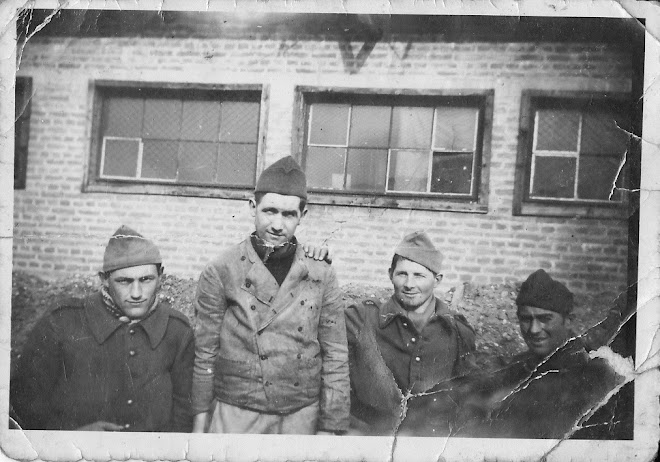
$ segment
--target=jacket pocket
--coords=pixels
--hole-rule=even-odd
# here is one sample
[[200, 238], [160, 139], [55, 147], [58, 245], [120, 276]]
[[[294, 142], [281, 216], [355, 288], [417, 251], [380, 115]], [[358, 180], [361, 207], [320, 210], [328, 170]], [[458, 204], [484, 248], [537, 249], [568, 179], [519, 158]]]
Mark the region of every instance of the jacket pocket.
[[255, 400], [261, 385], [259, 380], [258, 365], [255, 361], [237, 361], [219, 356], [216, 358], [215, 373], [215, 391], [217, 397], [232, 404], [241, 406], [256, 405]]
[[300, 362], [300, 376], [304, 385], [304, 391], [307, 398], [312, 398], [319, 399], [320, 395], [321, 379], [322, 361], [320, 356], [313, 358], [303, 358]]

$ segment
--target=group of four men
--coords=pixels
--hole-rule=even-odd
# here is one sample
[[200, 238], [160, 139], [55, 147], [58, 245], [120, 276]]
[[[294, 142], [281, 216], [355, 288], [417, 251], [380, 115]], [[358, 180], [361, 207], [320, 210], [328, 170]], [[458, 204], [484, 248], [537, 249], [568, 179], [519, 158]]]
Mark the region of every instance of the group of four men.
[[[307, 209], [306, 177], [294, 160], [288, 156], [272, 164], [261, 175], [249, 204], [256, 230], [242, 242], [225, 250], [206, 266], [199, 279], [195, 303], [194, 333], [186, 317], [157, 296], [163, 269], [158, 247], [130, 228], [121, 227], [110, 239], [105, 251], [100, 292], [85, 299], [62, 303], [47, 312], [35, 327], [13, 371], [10, 397], [15, 424], [26, 429], [251, 433], [391, 435], [398, 431], [413, 435], [514, 436], [559, 437], [616, 385], [618, 378], [605, 365], [590, 359], [569, 328], [573, 305], [572, 293], [539, 269], [522, 285], [517, 301], [521, 333], [530, 350], [494, 375], [478, 371], [474, 363], [475, 333], [463, 316], [451, 313], [433, 291], [441, 281], [442, 256], [423, 231], [410, 234], [396, 247], [389, 271], [395, 294], [382, 305], [373, 299], [345, 308], [335, 273], [326, 259], [326, 249], [303, 249], [294, 234]], [[534, 387], [549, 366], [557, 374], [553, 390], [536, 390], [547, 394], [573, 387], [560, 412], [538, 411], [538, 403], [527, 403], [524, 391]]]

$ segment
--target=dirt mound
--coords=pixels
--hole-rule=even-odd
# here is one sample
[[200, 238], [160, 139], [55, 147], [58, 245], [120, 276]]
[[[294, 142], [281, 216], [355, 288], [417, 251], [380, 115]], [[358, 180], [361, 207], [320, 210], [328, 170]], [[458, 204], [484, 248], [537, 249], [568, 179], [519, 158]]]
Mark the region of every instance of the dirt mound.
[[[524, 350], [525, 346], [519, 334], [515, 301], [520, 286], [507, 284], [478, 286], [465, 284], [440, 295], [453, 311], [464, 315], [476, 332], [477, 362], [485, 368], [500, 362], [501, 358], [509, 357]], [[100, 282], [96, 275], [74, 275], [70, 278], [48, 281], [23, 272], [13, 272], [12, 289], [12, 360], [18, 355], [30, 331], [39, 317], [50, 307], [54, 306], [61, 300], [72, 297], [79, 298], [98, 290]], [[606, 317], [616, 295], [611, 293], [605, 293], [598, 296], [576, 296], [574, 330], [580, 334]], [[194, 312], [193, 307], [196, 285], [196, 280], [166, 275], [162, 281], [160, 297], [169, 301], [193, 321]], [[367, 298], [374, 298], [383, 302], [391, 296], [391, 288], [348, 285], [341, 288], [348, 305]]]

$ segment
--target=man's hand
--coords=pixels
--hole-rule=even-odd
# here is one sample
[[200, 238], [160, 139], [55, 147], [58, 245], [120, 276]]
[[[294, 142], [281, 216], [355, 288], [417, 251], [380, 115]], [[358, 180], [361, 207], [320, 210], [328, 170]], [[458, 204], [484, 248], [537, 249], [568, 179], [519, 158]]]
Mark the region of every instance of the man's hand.
[[192, 433], [205, 433], [206, 431], [208, 420], [209, 412], [203, 412], [205, 413], [200, 413], [194, 416], [193, 427]]
[[328, 264], [332, 263], [332, 258], [330, 250], [327, 246], [321, 246], [317, 248], [316, 246], [307, 244], [303, 244], [303, 249], [307, 257], [319, 261], [325, 260]]
[[124, 426], [104, 421], [98, 421], [93, 423], [77, 428], [77, 431], [120, 431], [124, 430]]

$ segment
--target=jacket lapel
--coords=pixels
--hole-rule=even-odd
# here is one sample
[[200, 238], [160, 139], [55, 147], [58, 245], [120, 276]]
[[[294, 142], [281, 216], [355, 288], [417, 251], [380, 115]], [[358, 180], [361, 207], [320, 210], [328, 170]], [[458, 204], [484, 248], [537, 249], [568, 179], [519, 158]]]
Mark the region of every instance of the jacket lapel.
[[275, 279], [262, 262], [253, 247], [249, 239], [242, 242], [243, 248], [243, 253], [248, 259], [250, 266], [246, 274], [246, 279], [242, 282], [241, 289], [251, 294], [261, 302], [266, 305], [270, 305], [275, 297], [280, 287]]
[[[308, 277], [309, 271], [305, 260], [305, 256], [301, 246], [296, 247], [296, 253], [294, 260], [287, 276], [283, 282], [281, 287], [276, 291], [269, 310], [261, 319], [258, 330], [259, 332], [264, 330], [280, 313], [293, 305], [293, 301], [297, 299], [303, 288], [301, 282]], [[274, 283], [277, 284], [271, 276]]]

